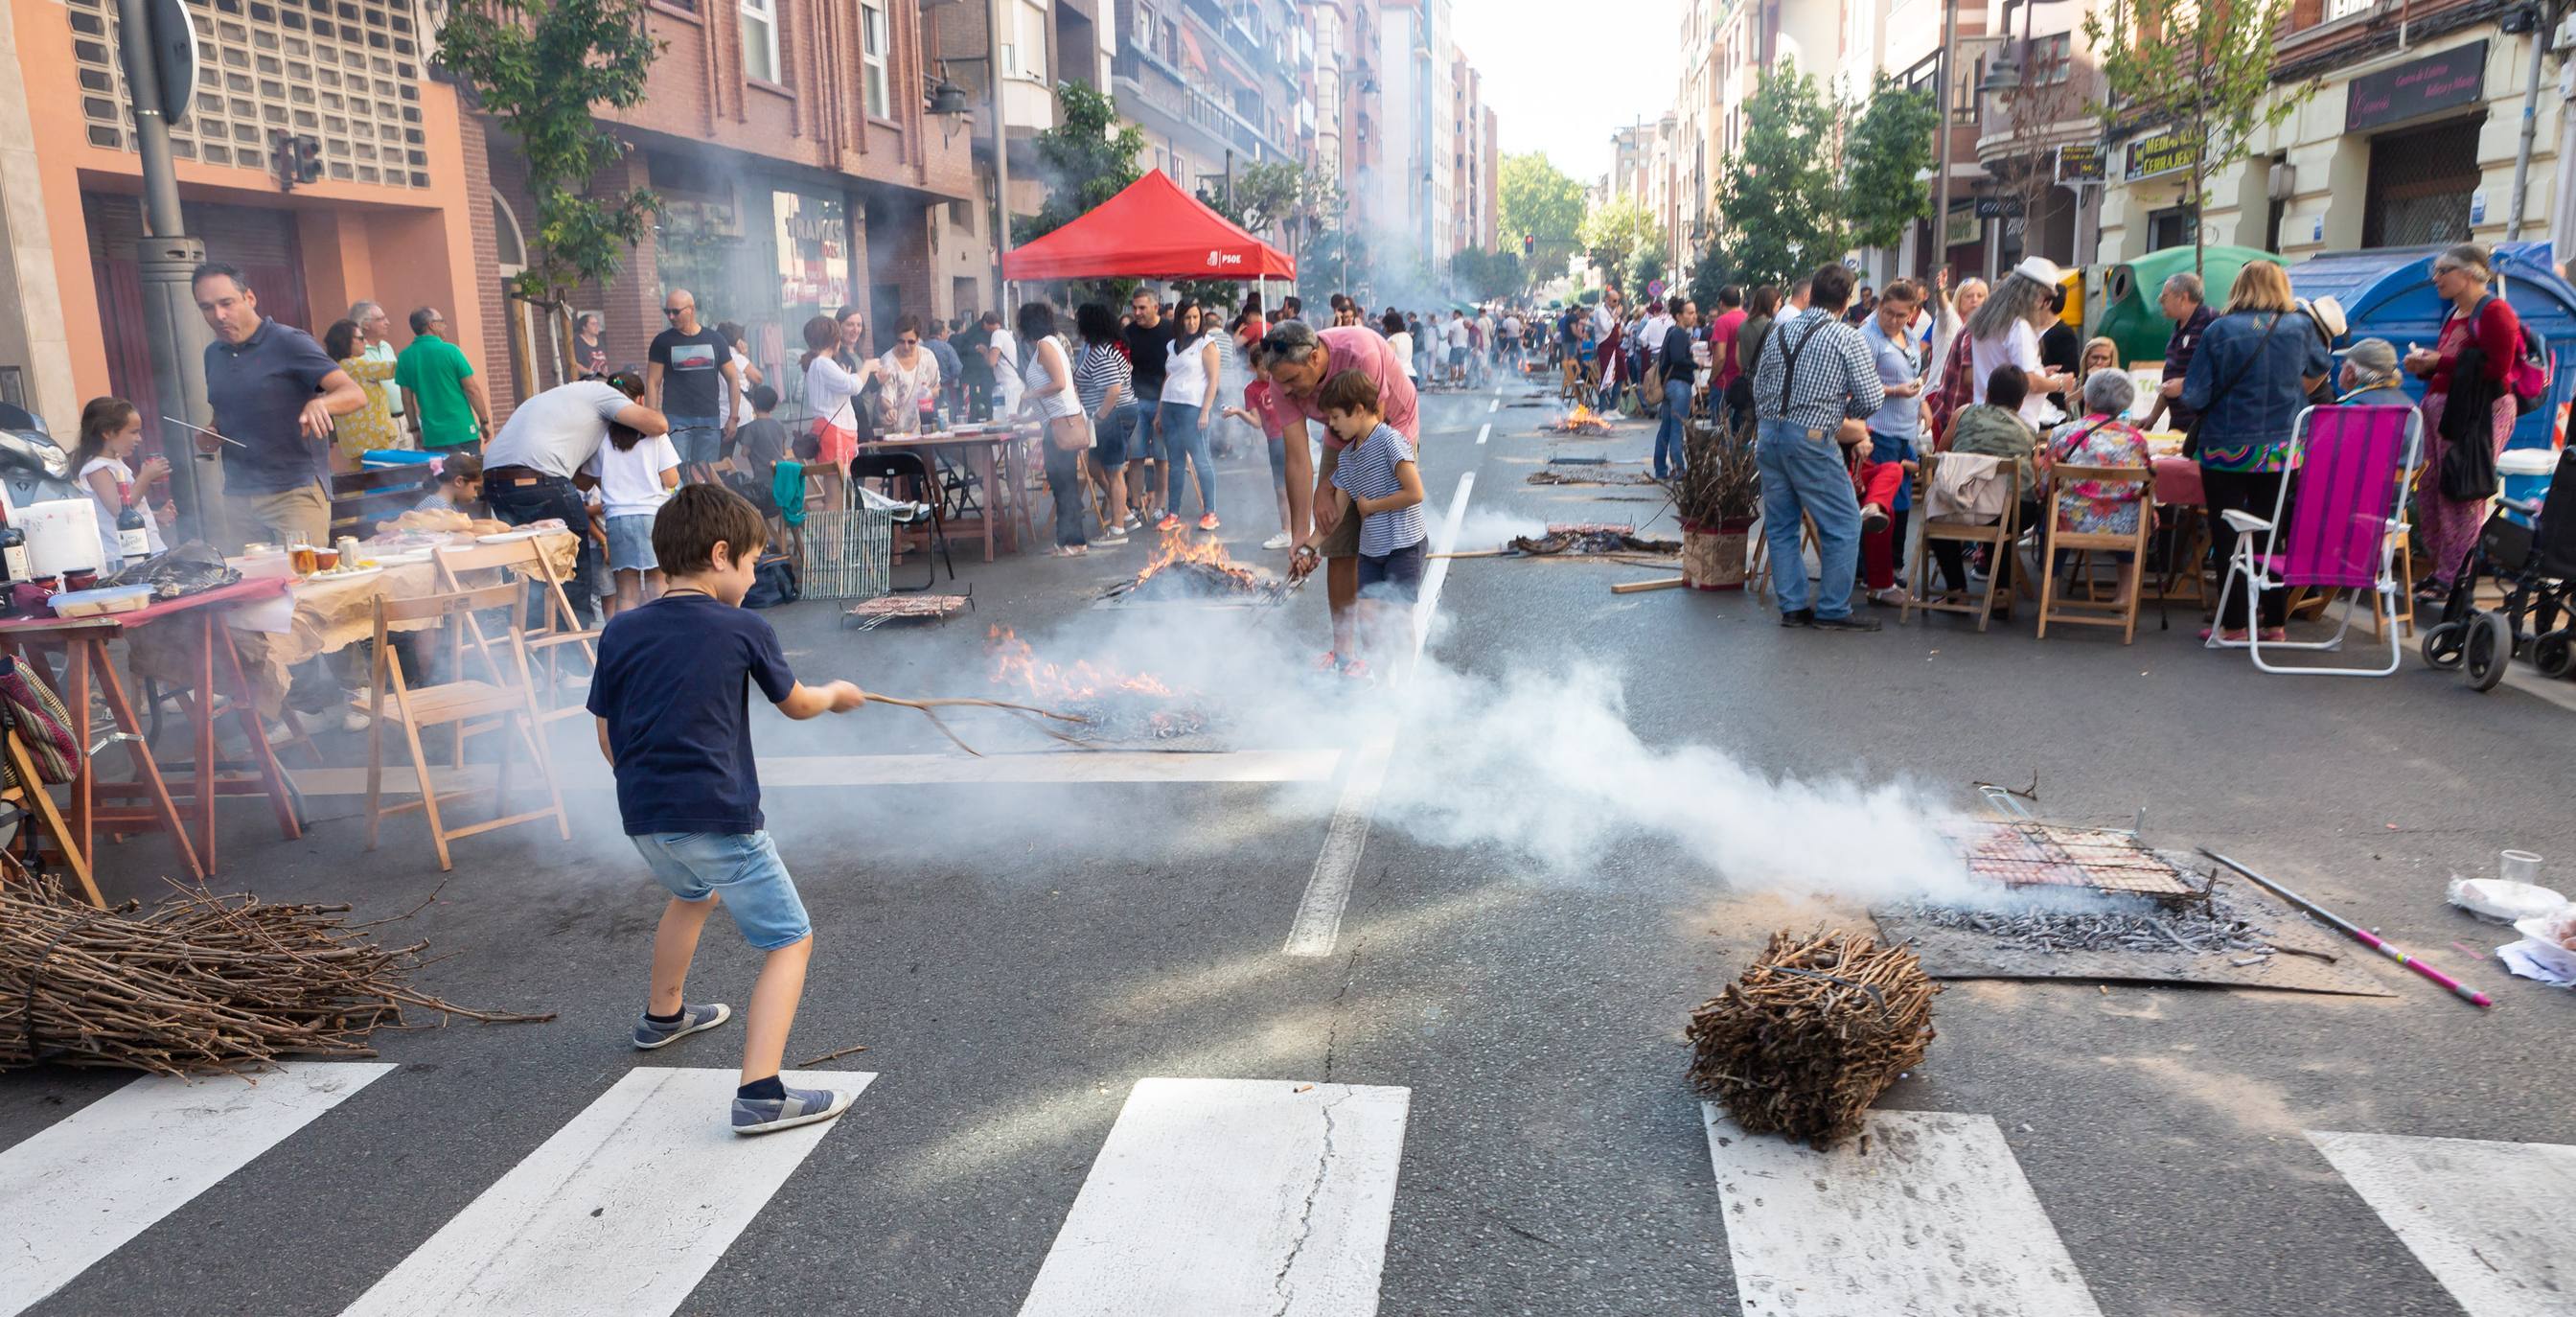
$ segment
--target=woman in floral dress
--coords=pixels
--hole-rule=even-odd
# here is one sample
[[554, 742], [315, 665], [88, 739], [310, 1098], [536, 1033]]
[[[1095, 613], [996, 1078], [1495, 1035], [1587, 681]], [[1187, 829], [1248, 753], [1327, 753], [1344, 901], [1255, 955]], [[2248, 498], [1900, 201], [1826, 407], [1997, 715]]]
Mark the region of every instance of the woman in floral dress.
[[[2083, 416], [2056, 428], [2049, 437], [2048, 452], [2051, 464], [2146, 468], [2151, 463], [2145, 434], [2121, 418], [2135, 401], [2135, 383], [2124, 370], [2104, 367], [2087, 376], [2082, 389]], [[2133, 534], [2139, 526], [2146, 486], [2081, 480], [2058, 493], [2058, 530], [2084, 534]]]

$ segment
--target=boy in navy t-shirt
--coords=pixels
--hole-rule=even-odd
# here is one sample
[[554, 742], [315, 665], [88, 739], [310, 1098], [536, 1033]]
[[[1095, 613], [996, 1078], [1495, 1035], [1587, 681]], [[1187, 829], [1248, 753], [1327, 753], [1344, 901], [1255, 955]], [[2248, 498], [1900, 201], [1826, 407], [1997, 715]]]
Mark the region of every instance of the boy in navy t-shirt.
[[757, 509], [719, 484], [681, 487], [656, 514], [651, 543], [668, 581], [661, 599], [617, 614], [603, 630], [588, 706], [614, 773], [625, 831], [670, 895], [654, 944], [649, 1006], [633, 1031], [635, 1047], [651, 1050], [724, 1023], [732, 1014], [724, 1004], [686, 1005], [682, 993], [699, 934], [720, 898], [745, 939], [768, 954], [747, 1010], [740, 1086], [729, 1117], [735, 1133], [759, 1134], [830, 1119], [845, 1111], [855, 1094], [786, 1088], [778, 1073], [812, 949], [811, 927], [797, 891], [764, 828], [746, 706], [752, 685], [791, 719], [861, 708], [867, 695], [848, 681], [813, 689], [796, 682], [769, 622], [737, 606], [750, 588], [766, 531]]

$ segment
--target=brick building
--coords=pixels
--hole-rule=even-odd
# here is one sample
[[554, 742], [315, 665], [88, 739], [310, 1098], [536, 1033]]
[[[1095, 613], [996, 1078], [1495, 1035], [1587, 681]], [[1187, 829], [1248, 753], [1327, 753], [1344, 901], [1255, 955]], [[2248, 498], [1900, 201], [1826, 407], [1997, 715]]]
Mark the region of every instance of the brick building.
[[[969, 131], [926, 113], [923, 0], [650, 0], [647, 23], [667, 47], [652, 68], [647, 97], [634, 109], [602, 115], [633, 148], [613, 175], [593, 179], [600, 193], [649, 186], [666, 209], [610, 286], [583, 290], [578, 307], [603, 312], [611, 361], [637, 363], [664, 322], [658, 307], [669, 288], [689, 288], [706, 321], [739, 320], [747, 326], [755, 361], [791, 401], [802, 389], [793, 365], [805, 320], [849, 304], [867, 308], [871, 335], [883, 346], [900, 314], [934, 315], [951, 299], [936, 246], [947, 225], [942, 208], [977, 201]], [[479, 304], [512, 368], [488, 371], [497, 407], [562, 378], [562, 329], [503, 294], [501, 280], [518, 267], [536, 214], [516, 145], [497, 124], [465, 134], [477, 266], [486, 271]]]

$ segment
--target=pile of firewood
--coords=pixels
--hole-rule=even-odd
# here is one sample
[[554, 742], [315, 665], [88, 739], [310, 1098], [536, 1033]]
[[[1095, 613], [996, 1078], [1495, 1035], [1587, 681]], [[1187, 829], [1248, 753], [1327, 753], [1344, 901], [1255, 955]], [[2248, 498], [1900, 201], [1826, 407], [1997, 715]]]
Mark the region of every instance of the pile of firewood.
[[486, 1022], [542, 1022], [555, 1016], [469, 1011], [409, 986], [426, 944], [384, 946], [366, 926], [346, 923], [347, 905], [269, 904], [247, 895], [220, 896], [189, 889], [145, 912], [133, 901], [108, 911], [77, 903], [51, 887], [0, 886], [0, 1069], [38, 1064], [131, 1069], [174, 1075], [254, 1069], [288, 1057], [370, 1058], [372, 1030], [406, 1025], [405, 1008]]
[[1680, 541], [1638, 535], [1633, 527], [1592, 523], [1577, 524], [1551, 524], [1544, 536], [1517, 536], [1508, 541], [1506, 549], [1515, 554], [1545, 556], [1570, 554], [1580, 556], [1626, 553], [1666, 554], [1678, 553]]
[[1931, 1002], [1939, 987], [1922, 972], [1913, 953], [1836, 931], [1801, 938], [1782, 930], [1742, 976], [1693, 1013], [1687, 1033], [1694, 1050], [1690, 1079], [1699, 1093], [1723, 1102], [1738, 1124], [1749, 1132], [1776, 1132], [1822, 1147], [1859, 1130], [1866, 1109], [1885, 1088], [1920, 1062], [1932, 1037]]

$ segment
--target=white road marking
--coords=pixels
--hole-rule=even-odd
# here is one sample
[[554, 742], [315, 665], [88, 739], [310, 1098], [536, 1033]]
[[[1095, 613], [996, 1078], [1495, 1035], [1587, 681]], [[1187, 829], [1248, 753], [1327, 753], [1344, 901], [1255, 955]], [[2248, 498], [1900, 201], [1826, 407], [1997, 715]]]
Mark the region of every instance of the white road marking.
[[[656, 1317], [676, 1311], [734, 1240], [834, 1125], [831, 1121], [749, 1139], [732, 1134], [723, 1120], [738, 1077], [734, 1070], [646, 1067], [633, 1070], [464, 1209], [343, 1313], [366, 1317], [549, 1314], [553, 1317]], [[783, 1076], [791, 1085], [863, 1090], [875, 1075], [863, 1072], [792, 1072]]]
[[1489, 438], [1493, 423], [1489, 422], [1480, 427], [1476, 441], [1479, 446], [1485, 445]]
[[1498, 412], [1501, 399], [1498, 391], [1497, 395], [1489, 403], [1489, 415]]
[[1020, 1311], [1020, 1317], [1135, 1317], [1139, 1314], [1187, 1314], [1191, 1317], [1369, 1317], [1378, 1310], [1380, 1281], [1409, 1105], [1409, 1089], [1263, 1080], [1149, 1078], [1134, 1085]]
[[2311, 1142], [2471, 1317], [2576, 1317], [2576, 1263], [2567, 1256], [2570, 1222], [2576, 1222], [2576, 1146], [2310, 1131]]
[[[1332, 953], [1373, 816], [1375, 801], [1384, 784], [1393, 750], [1393, 735], [1378, 735], [1363, 743], [1354, 757], [1283, 952], [1296, 957], [1322, 957]], [[1419, 665], [1451, 560], [1437, 556], [1427, 570], [1415, 614], [1413, 661], [1402, 678]], [[1471, 495], [1474, 472], [1462, 475], [1437, 543], [1438, 554], [1453, 551]]]
[[190, 1082], [156, 1076], [135, 1079], [0, 1154], [0, 1261], [0, 1316], [22, 1312], [394, 1067], [370, 1063], [289, 1063], [252, 1081], [228, 1077]]
[[1378, 735], [1363, 743], [1356, 752], [1283, 952], [1293, 957], [1320, 957], [1332, 954], [1373, 817], [1374, 803], [1385, 782], [1393, 749], [1392, 735]]
[[[1103, 783], [1280, 783], [1330, 780], [1343, 752], [1327, 749], [1210, 752], [1123, 751], [991, 753], [979, 758], [962, 755], [792, 756], [764, 758], [760, 765], [763, 788], [790, 788], [951, 784]], [[362, 796], [365, 790], [364, 768], [291, 769], [289, 775], [298, 791], [307, 796]], [[462, 772], [434, 765], [431, 775], [443, 792], [491, 788], [496, 775], [490, 766], [470, 766]], [[385, 789], [388, 794], [417, 795], [417, 780], [408, 765], [385, 769]], [[609, 779], [579, 780], [567, 772], [564, 788], [608, 790]]]
[[1867, 1153], [1852, 1139], [1823, 1154], [1774, 1135], [1747, 1135], [1713, 1103], [1703, 1103], [1705, 1125], [1743, 1317], [1840, 1317], [1860, 1313], [1977, 1313], [1997, 1317], [2099, 1317], [2099, 1309], [1991, 1117], [1919, 1112], [1870, 1112]]

